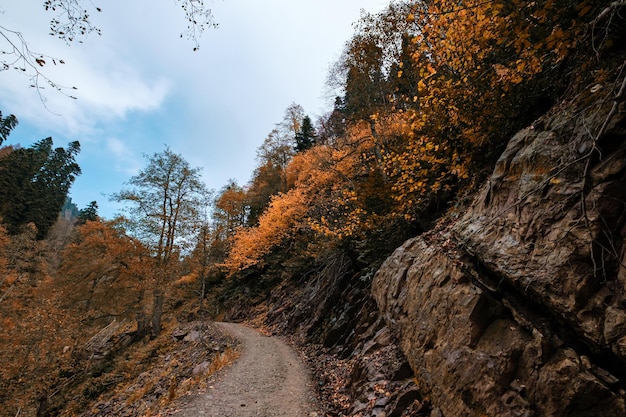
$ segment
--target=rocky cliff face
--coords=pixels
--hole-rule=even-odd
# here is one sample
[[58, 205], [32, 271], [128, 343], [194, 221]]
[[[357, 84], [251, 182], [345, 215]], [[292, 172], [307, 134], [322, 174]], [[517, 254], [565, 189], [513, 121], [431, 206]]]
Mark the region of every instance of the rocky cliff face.
[[626, 244], [626, 118], [623, 73], [615, 85], [595, 85], [570, 102], [563, 103], [513, 138], [471, 206], [449, 226], [406, 242], [383, 265], [374, 278], [373, 295], [389, 327], [397, 337], [424, 394], [431, 398], [434, 416], [626, 416]]

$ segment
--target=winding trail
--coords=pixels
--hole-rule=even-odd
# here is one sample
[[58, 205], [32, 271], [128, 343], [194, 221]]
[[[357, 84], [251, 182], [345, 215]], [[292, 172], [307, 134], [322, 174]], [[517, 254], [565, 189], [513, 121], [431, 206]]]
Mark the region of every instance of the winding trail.
[[253, 329], [234, 323], [215, 323], [242, 343], [241, 354], [233, 364], [223, 369], [215, 376], [206, 392], [190, 398], [175, 412], [177, 417], [298, 417], [313, 417], [322, 415], [316, 411], [314, 390], [311, 386], [308, 370], [302, 363], [298, 356], [284, 341], [277, 337], [268, 337]]

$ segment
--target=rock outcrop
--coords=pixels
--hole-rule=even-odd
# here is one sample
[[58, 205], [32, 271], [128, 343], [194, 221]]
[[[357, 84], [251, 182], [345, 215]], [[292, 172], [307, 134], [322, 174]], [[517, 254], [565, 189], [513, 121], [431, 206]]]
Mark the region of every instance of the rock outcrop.
[[412, 367], [422, 392], [431, 399], [434, 416], [626, 416], [626, 245], [626, 115], [621, 80], [616, 85], [590, 89], [568, 103], [564, 103], [512, 138], [494, 171], [469, 208], [446, 227], [408, 241], [387, 259], [374, 278], [373, 293], [379, 308]]

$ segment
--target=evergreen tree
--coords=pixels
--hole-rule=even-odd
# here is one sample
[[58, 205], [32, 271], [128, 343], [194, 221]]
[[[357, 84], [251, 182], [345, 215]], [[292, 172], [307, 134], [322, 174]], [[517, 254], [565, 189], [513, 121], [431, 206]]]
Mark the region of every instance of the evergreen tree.
[[12, 130], [17, 126], [18, 122], [14, 115], [10, 115], [5, 118], [4, 119], [0, 110], [0, 145], [5, 141]]
[[302, 121], [302, 123], [299, 131], [296, 133], [295, 138], [296, 143], [295, 148], [296, 152], [301, 152], [306, 150], [310, 148], [315, 144], [316, 140], [316, 134], [309, 116], [305, 116]]
[[96, 201], [91, 201], [86, 208], [80, 210], [78, 214], [78, 224], [84, 224], [88, 221], [99, 221], [98, 211], [98, 205]]
[[59, 148], [53, 149], [53, 143], [52, 138], [46, 138], [36, 143], [30, 148], [17, 148], [0, 160], [0, 213], [10, 233], [14, 234], [19, 233], [23, 226], [32, 222], [37, 228], [37, 239], [43, 239], [56, 220], [65, 201], [71, 185], [81, 170], [74, 158], [80, 150], [80, 144], [76, 141], [69, 144], [67, 149]]

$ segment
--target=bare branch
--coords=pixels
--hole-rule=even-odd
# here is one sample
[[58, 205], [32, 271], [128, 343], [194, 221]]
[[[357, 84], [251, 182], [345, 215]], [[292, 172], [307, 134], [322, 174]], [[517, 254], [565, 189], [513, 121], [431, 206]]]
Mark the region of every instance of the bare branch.
[[188, 22], [187, 28], [185, 32], [181, 33], [181, 37], [186, 36], [187, 39], [193, 41], [195, 45], [193, 49], [196, 52], [199, 48], [199, 39], [206, 28], [216, 28], [219, 26], [215, 21], [211, 10], [205, 6], [203, 0], [174, 0], [179, 3], [185, 14], [185, 17]]
[[[595, 19], [591, 23], [592, 47], [598, 58], [600, 46], [608, 38], [609, 30], [612, 21], [618, 10], [626, 5], [626, 0], [618, 0], [611, 3], [601, 11]], [[597, 33], [599, 24], [605, 22], [604, 25], [604, 34]], [[601, 36], [601, 40], [596, 44], [596, 38]]]
[[56, 65], [61, 65], [66, 63], [61, 59], [44, 54], [32, 51], [29, 46], [22, 33], [0, 26], [0, 40], [4, 39], [6, 47], [0, 45], [0, 71], [14, 70], [29, 79], [31, 87], [35, 89], [42, 103], [47, 110], [51, 110], [46, 106], [46, 99], [42, 92], [47, 86], [57, 91], [70, 98], [75, 99], [76, 97], [68, 93], [68, 90], [76, 90], [76, 87], [69, 87], [58, 84], [44, 74], [41, 69], [49, 63]]
[[[64, 64], [64, 60], [33, 51], [21, 32], [0, 25], [0, 71], [14, 70], [28, 78], [31, 87], [35, 89], [40, 100], [46, 109], [50, 111], [46, 104], [46, 98], [43, 91], [46, 87], [56, 90], [72, 100], [77, 98], [69, 92], [77, 88], [60, 85], [44, 74], [44, 68], [50, 64]], [[69, 44], [73, 42], [83, 43], [82, 38], [92, 33], [101, 34], [101, 30], [92, 23], [91, 18], [92, 11], [101, 13], [102, 9], [94, 4], [94, 0], [43, 0], [44, 9], [55, 14], [50, 21], [50, 35], [57, 37]], [[203, 0], [174, 0], [183, 10], [188, 23], [186, 31], [181, 34], [194, 42], [193, 51], [199, 49], [199, 39], [206, 28], [217, 27], [210, 9], [205, 6]]]
[[[51, 35], [58, 37], [68, 43], [92, 33], [101, 34], [101, 30], [91, 23], [89, 11], [82, 5], [83, 0], [44, 0], [44, 7], [46, 11], [59, 12], [50, 22]], [[91, 5], [97, 12], [101, 12], [101, 8], [94, 5], [92, 1], [90, 0]], [[77, 42], [82, 43], [82, 39]]]

